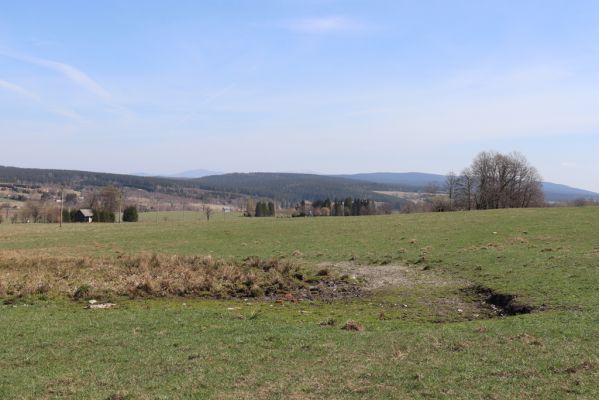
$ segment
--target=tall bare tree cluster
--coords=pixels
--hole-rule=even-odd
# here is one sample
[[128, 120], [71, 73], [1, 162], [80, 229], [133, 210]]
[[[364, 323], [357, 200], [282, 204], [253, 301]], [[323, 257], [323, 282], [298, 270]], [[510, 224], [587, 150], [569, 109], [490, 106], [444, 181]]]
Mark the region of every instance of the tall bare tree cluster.
[[34, 201], [30, 199], [21, 209], [19, 214], [21, 222], [42, 223], [54, 223], [60, 221], [60, 208], [54, 203], [47, 201], [46, 202], [38, 200]]
[[114, 213], [118, 212], [122, 204], [123, 194], [120, 189], [114, 186], [106, 186], [97, 193], [93, 193], [89, 204], [89, 208], [95, 209], [99, 209]]
[[526, 159], [522, 154], [515, 152], [508, 154], [504, 154], [493, 152], [481, 152], [473, 161], [470, 167], [466, 168], [459, 176], [453, 173], [449, 173], [446, 180], [446, 187], [449, 197], [451, 208], [465, 209], [469, 210], [474, 209], [523, 208], [543, 205], [544, 200], [540, 176], [538, 172]]

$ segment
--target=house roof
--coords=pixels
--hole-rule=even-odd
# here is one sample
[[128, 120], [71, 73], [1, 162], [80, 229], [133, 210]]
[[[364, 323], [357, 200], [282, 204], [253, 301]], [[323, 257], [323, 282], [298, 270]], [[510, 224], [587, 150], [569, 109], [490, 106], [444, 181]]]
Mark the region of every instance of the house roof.
[[83, 215], [85, 217], [93, 217], [93, 211], [90, 209], [81, 209], [80, 211]]

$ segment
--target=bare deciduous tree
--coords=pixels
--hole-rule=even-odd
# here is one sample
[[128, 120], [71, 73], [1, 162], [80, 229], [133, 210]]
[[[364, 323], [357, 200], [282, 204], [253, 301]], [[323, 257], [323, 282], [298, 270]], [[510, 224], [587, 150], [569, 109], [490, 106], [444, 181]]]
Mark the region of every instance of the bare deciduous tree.
[[543, 205], [544, 201], [540, 176], [536, 169], [530, 165], [524, 156], [518, 153], [512, 153], [506, 155], [494, 152], [482, 152], [474, 160], [471, 166], [463, 171], [457, 182], [457, 194], [456, 199], [461, 207], [469, 210], [473, 208], [480, 209], [515, 208], [519, 208]]
[[249, 217], [250, 217], [254, 216], [255, 212], [255, 204], [252, 198], [248, 198], [246, 201], [245, 208], [245, 215]]
[[5, 216], [7, 222], [9, 219], [9, 211], [11, 207], [10, 203], [6, 202], [1, 205], [0, 204], [0, 209], [1, 209], [5, 211]]
[[455, 197], [455, 193], [457, 188], [459, 178], [455, 172], [451, 171], [447, 174], [445, 181], [445, 188], [448, 194], [449, 202], [449, 209], [451, 210], [453, 207], [453, 201]]
[[475, 180], [474, 174], [472, 172], [469, 168], [462, 171], [457, 183], [456, 201], [464, 208], [468, 210], [472, 210], [473, 202], [473, 196]]
[[122, 195], [119, 189], [113, 186], [107, 186], [102, 189], [99, 195], [100, 200], [101, 204], [103, 210], [113, 212], [113, 213], [118, 211], [120, 206]]
[[40, 202], [36, 201], [28, 201], [21, 210], [21, 220], [24, 222], [38, 222], [41, 216], [42, 210], [42, 206]]

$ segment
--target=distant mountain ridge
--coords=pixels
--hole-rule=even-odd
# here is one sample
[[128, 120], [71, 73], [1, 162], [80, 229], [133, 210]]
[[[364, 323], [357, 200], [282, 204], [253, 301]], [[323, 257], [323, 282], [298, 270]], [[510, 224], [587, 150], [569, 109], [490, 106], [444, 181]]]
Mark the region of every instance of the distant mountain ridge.
[[271, 198], [291, 204], [303, 200], [310, 200], [330, 198], [363, 198], [392, 203], [398, 208], [405, 200], [378, 193], [376, 191], [393, 190], [387, 185], [321, 175], [282, 173], [238, 173], [208, 176], [200, 178], [181, 178], [145, 176], [66, 170], [24, 168], [0, 166], [0, 183], [12, 183], [34, 185], [62, 185], [80, 189], [86, 187], [100, 187], [108, 185], [121, 186], [178, 195], [190, 195], [223, 199], [234, 199], [241, 195], [262, 198]]
[[[177, 177], [159, 177], [66, 170], [7, 167], [0, 166], [0, 183], [42, 184], [67, 185], [71, 187], [97, 187], [112, 185], [183, 195], [193, 194], [200, 196], [203, 191], [219, 198], [232, 198], [241, 195], [276, 199], [290, 203], [305, 200], [344, 198], [348, 197], [369, 199], [388, 202], [398, 205], [406, 200], [379, 193], [389, 191], [417, 192], [434, 182], [442, 188], [445, 179], [444, 175], [413, 172], [407, 173], [370, 173], [332, 176], [328, 175], [285, 173], [236, 173], [212, 175], [197, 178], [185, 177], [204, 172], [211, 173], [215, 171], [199, 170], [183, 172]], [[543, 182], [543, 188], [546, 200], [550, 202], [569, 201], [581, 198], [599, 200], [599, 193], [548, 182]]]
[[570, 201], [583, 198], [584, 199], [599, 200], [599, 193], [594, 192], [582, 189], [574, 188], [566, 185], [553, 183], [549, 182], [542, 182], [543, 190], [547, 201], [552, 201], [556, 202], [563, 201]]
[[415, 172], [398, 173], [388, 172], [378, 172], [374, 173], [363, 173], [343, 175], [335, 175], [343, 178], [389, 185], [399, 186], [401, 191], [412, 192], [416, 192], [421, 190], [426, 186], [432, 183], [442, 186], [445, 181], [445, 176], [436, 174]]
[[196, 169], [194, 170], [189, 170], [180, 172], [173, 174], [156, 174], [144, 172], [136, 172], [131, 174], [131, 175], [143, 177], [151, 177], [174, 178], [191, 179], [205, 177], [205, 176], [220, 175], [224, 172], [213, 171], [204, 169]]
[[183, 178], [192, 179], [196, 178], [200, 178], [208, 176], [220, 175], [224, 174], [222, 172], [214, 171], [203, 169], [197, 169], [193, 170], [189, 170], [180, 172], [175, 174], [169, 175], [166, 177]]
[[[417, 191], [432, 183], [436, 184], [442, 187], [445, 182], [445, 175], [415, 172], [401, 173], [379, 172], [377, 173], [363, 173], [347, 175], [337, 175], [337, 176], [361, 181], [393, 185], [397, 185], [405, 191]], [[599, 200], [599, 193], [571, 187], [566, 185], [547, 182], [542, 182], [543, 189], [546, 201], [553, 202], [570, 201], [582, 198], [594, 200]]]

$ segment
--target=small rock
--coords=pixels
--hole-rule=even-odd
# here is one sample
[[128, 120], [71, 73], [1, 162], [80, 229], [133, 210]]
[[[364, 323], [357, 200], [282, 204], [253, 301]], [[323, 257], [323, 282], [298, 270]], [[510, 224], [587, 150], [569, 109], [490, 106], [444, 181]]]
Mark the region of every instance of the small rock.
[[116, 307], [116, 304], [112, 303], [95, 303], [87, 305], [87, 308], [92, 309], [107, 309], [111, 308]]

